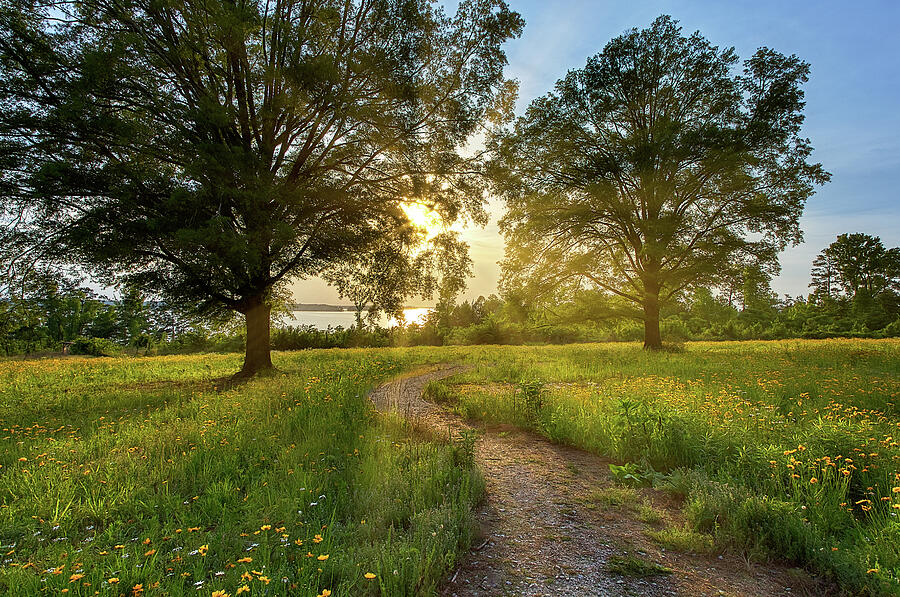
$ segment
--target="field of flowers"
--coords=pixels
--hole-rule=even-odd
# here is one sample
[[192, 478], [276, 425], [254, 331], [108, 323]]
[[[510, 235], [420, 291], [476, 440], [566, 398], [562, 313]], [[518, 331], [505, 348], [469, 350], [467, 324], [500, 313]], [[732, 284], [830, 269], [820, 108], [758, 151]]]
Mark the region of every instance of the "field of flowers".
[[274, 355], [282, 374], [228, 389], [225, 381], [241, 364], [238, 355], [0, 361], [0, 594], [133, 595], [430, 595], [473, 538], [472, 510], [483, 488], [464, 446], [434, 442], [395, 417], [375, 414], [365, 395], [377, 382], [433, 362], [459, 362], [473, 365], [467, 373], [429, 386], [430, 395], [471, 419], [513, 423], [622, 462], [614, 472], [624, 483], [651, 484], [684, 497], [685, 527], [665, 529], [653, 536], [671, 548], [733, 550], [752, 558], [794, 563], [829, 577], [854, 594], [900, 594], [900, 342], [893, 340], [691, 343], [670, 352], [650, 355], [634, 344], [509, 347], [496, 346], [310, 351]]
[[402, 371], [409, 359], [398, 351], [313, 351], [276, 355], [276, 364], [285, 374], [229, 389], [219, 387], [241, 364], [238, 355], [0, 361], [0, 594], [21, 596], [43, 594], [88, 595], [398, 595], [428, 594], [470, 541], [472, 508], [482, 493], [481, 479], [454, 447], [413, 437], [401, 420], [375, 415], [365, 393], [377, 382]]
[[690, 343], [672, 352], [649, 355], [636, 346], [618, 344], [511, 348], [475, 347], [465, 357], [476, 366], [471, 372], [431, 391], [468, 418], [527, 426], [550, 438], [629, 463], [615, 471], [626, 482], [652, 484], [684, 495], [688, 531], [713, 535], [719, 548], [733, 549], [751, 557], [794, 563], [831, 577], [847, 591], [900, 595], [900, 341], [894, 339], [760, 342]]

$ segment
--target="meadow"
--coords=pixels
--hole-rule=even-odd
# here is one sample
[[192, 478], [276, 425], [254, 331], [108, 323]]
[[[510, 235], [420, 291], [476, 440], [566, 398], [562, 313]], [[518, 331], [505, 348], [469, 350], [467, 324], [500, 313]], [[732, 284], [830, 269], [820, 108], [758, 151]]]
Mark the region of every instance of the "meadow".
[[218, 386], [241, 365], [239, 355], [0, 361], [0, 526], [0, 594], [135, 595], [400, 595], [427, 594], [468, 545], [472, 527], [472, 509], [483, 491], [480, 479], [460, 448], [413, 436], [402, 420], [376, 415], [365, 394], [375, 383], [400, 372], [406, 365], [400, 354], [369, 351], [319, 351], [276, 355], [276, 364], [285, 374], [226, 389]]
[[461, 378], [428, 387], [428, 393], [469, 419], [516, 424], [555, 440], [621, 461], [612, 471], [624, 484], [653, 485], [684, 498], [685, 526], [659, 532], [653, 537], [668, 548], [701, 550], [714, 543], [713, 549], [730, 549], [758, 562], [769, 560], [801, 566], [832, 579], [842, 589], [854, 594], [900, 594], [900, 343], [896, 340], [808, 340], [765, 342], [689, 343], [666, 354], [648, 354], [635, 345], [622, 344], [475, 349], [467, 355], [475, 367]]
[[791, 563], [829, 577], [851, 593], [895, 594], [900, 586], [900, 340], [831, 340], [688, 344], [664, 353], [646, 353], [636, 344], [327, 350], [275, 353], [274, 360], [282, 374], [230, 388], [224, 380], [240, 366], [239, 355], [0, 360], [0, 593], [22, 595], [423, 595], [431, 594], [473, 540], [473, 510], [484, 488], [471, 457], [471, 446], [424, 434], [394, 416], [376, 414], [365, 394], [381, 381], [440, 361], [469, 364], [468, 372], [427, 386], [429, 396], [469, 419], [515, 425], [617, 460], [613, 473], [626, 485], [653, 485], [683, 499], [684, 523], [659, 531], [654, 538], [673, 550], [735, 550], [748, 558]]

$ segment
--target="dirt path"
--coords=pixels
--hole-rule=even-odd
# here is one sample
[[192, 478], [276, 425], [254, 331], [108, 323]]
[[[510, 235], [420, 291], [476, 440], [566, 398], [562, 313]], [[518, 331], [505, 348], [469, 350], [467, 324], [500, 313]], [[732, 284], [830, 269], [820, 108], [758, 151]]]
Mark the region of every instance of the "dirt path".
[[[486, 481], [486, 497], [477, 514], [482, 536], [443, 588], [444, 597], [501, 596], [543, 596], [780, 595], [819, 594], [800, 571], [749, 564], [736, 556], [704, 556], [665, 551], [647, 538], [645, 532], [654, 528], [653, 521], [641, 522], [632, 503], [604, 508], [594, 496], [613, 485], [606, 459], [575, 449], [553, 444], [537, 436], [508, 427], [480, 429], [475, 457]], [[464, 370], [459, 367], [447, 367], [394, 381], [377, 389], [371, 397], [380, 410], [395, 410], [417, 424], [444, 435], [474, 429], [460, 418], [422, 399], [422, 390], [428, 381], [449, 377]], [[609, 573], [610, 560], [630, 556], [671, 568], [672, 573], [636, 577]], [[641, 490], [640, 496], [671, 521], [679, 521], [679, 507], [659, 491]]]

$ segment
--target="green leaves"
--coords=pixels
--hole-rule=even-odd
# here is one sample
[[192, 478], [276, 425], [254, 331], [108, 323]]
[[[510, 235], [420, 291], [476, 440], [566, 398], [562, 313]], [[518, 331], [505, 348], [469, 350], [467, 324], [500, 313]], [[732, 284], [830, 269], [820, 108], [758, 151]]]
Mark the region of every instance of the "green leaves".
[[495, 189], [506, 201], [507, 213], [501, 224], [509, 246], [503, 277], [507, 290], [522, 285], [543, 288], [593, 288], [643, 306], [650, 333], [657, 326], [658, 306], [692, 287], [719, 284], [728, 264], [777, 268], [776, 251], [800, 239], [799, 220], [805, 202], [829, 176], [820, 165], [807, 163], [812, 147], [798, 136], [803, 119], [803, 84], [808, 78], [809, 64], [764, 48], [746, 62], [743, 76], [732, 74], [738, 59], [733, 49], [717, 49], [698, 33], [686, 37], [672, 18], [663, 15], [644, 30], [633, 29], [608, 43], [603, 50], [557, 83], [554, 91], [534, 101], [512, 129], [499, 132], [490, 140], [494, 156], [490, 169]]
[[0, 142], [5, 150], [0, 163], [0, 215], [5, 226], [15, 225], [20, 243], [59, 259], [78, 260], [109, 276], [184, 303], [242, 312], [277, 286], [354, 260], [374, 239], [409, 224], [395, 215], [404, 200], [428, 201], [448, 221], [464, 215], [483, 221], [482, 157], [461, 155], [460, 147], [490, 119], [494, 124], [509, 116], [510, 87], [504, 80], [502, 42], [521, 33], [523, 21], [500, 0], [467, 0], [452, 19], [424, 0], [347, 2], [292, 0], [238, 4], [192, 0], [96, 0], [35, 5], [6, 1], [0, 14]]

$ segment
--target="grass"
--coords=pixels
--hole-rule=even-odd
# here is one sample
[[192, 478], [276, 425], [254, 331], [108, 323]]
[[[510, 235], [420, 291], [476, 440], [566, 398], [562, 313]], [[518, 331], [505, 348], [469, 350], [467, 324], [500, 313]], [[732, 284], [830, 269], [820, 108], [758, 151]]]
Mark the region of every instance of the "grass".
[[0, 594], [24, 595], [64, 593], [70, 595], [163, 593], [171, 595], [258, 594], [428, 595], [472, 539], [472, 509], [483, 489], [471, 462], [471, 447], [418, 440], [402, 420], [375, 415], [365, 393], [377, 382], [397, 373], [412, 363], [400, 353], [368, 351], [320, 351], [278, 355], [276, 364], [285, 374], [222, 391], [214, 381], [238, 369], [238, 356], [208, 356], [0, 362], [0, 540], [4, 554], [0, 574]]
[[612, 486], [598, 490], [591, 494], [590, 501], [598, 503], [606, 509], [615, 508], [624, 508], [632, 510], [636, 508], [639, 498], [636, 490], [628, 487]]
[[[470, 419], [518, 425], [625, 463], [638, 479], [684, 497], [685, 528], [653, 530], [657, 541], [674, 549], [701, 551], [711, 542], [753, 558], [792, 563], [832, 578], [850, 593], [875, 595], [900, 593], [900, 343], [896, 340], [687, 343], [682, 350], [650, 355], [634, 344], [505, 347], [498, 346], [321, 351], [276, 354], [276, 365], [286, 374], [224, 390], [215, 383], [240, 367], [238, 355], [0, 361], [0, 542], [3, 546], [0, 593], [88, 595], [134, 593], [134, 586], [180, 595], [225, 591], [234, 597], [245, 584], [252, 594], [418, 595], [431, 593], [472, 538], [472, 509], [483, 487], [473, 467], [473, 437], [442, 444], [395, 418], [375, 414], [365, 398], [366, 391], [389, 376], [434, 362], [459, 362], [473, 367], [451, 381], [429, 383], [428, 394]], [[660, 525], [651, 508], [633, 500], [635, 516]]]
[[[718, 545], [762, 561], [768, 559], [797, 564], [836, 580], [847, 592], [900, 595], [900, 341], [894, 339], [760, 342], [687, 343], [682, 350], [650, 355], [635, 345], [619, 344], [509, 348], [477, 347], [465, 356], [475, 367], [442, 390], [446, 402], [465, 417], [495, 423], [511, 423], [534, 430], [554, 440], [630, 463], [638, 478], [686, 497], [685, 514], [692, 532], [714, 537]], [[700, 544], [694, 537], [682, 537], [687, 546]], [[678, 544], [674, 530], [662, 538]]]
[[711, 553], [714, 547], [712, 537], [707, 534], [697, 532], [689, 528], [672, 527], [668, 527], [657, 531], [648, 531], [647, 535], [653, 540], [661, 546], [667, 549], [681, 552], [692, 553]]
[[672, 570], [657, 563], [630, 554], [621, 556], [611, 556], [607, 563], [607, 571], [614, 574], [637, 578], [642, 578], [664, 574], [670, 574]]

